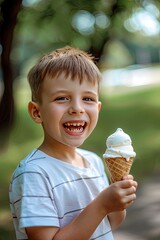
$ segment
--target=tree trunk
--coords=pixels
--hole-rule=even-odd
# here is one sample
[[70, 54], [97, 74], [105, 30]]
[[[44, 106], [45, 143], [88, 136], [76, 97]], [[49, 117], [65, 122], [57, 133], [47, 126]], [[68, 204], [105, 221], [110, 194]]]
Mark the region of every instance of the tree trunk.
[[[97, 46], [96, 42], [96, 38], [92, 39], [92, 45], [89, 50], [89, 52], [91, 52], [95, 58], [98, 65], [100, 59], [102, 55], [106, 44], [111, 40], [112, 36], [109, 30], [108, 30], [103, 38], [100, 45]], [[123, 1], [124, 0], [114, 1], [114, 2], [112, 6], [109, 14], [108, 15], [112, 24], [114, 24], [114, 19], [116, 16], [116, 14], [119, 14], [121, 12], [126, 11], [126, 7]], [[112, 26], [109, 27], [112, 28]]]
[[4, 137], [8, 138], [12, 125], [13, 125], [14, 113], [14, 107], [13, 86], [13, 80], [14, 80], [11, 61], [10, 60], [10, 55], [11, 49], [14, 30], [18, 13], [20, 10], [22, 0], [4, 0], [1, 5], [1, 13], [0, 34], [0, 41], [2, 48], [1, 60], [2, 78], [4, 85], [4, 91], [1, 99], [0, 106], [0, 141], [5, 140]]

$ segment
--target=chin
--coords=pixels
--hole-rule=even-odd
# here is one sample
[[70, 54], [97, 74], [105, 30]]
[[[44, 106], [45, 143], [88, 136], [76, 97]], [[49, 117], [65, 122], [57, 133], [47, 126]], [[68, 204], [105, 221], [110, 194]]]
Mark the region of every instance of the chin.
[[80, 147], [84, 142], [85, 141], [79, 142], [73, 141], [75, 142], [67, 144], [67, 146], [75, 148]]

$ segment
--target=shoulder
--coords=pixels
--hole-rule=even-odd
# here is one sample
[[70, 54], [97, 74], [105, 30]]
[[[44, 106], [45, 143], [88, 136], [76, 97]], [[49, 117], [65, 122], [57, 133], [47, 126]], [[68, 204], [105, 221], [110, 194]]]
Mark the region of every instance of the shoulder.
[[41, 167], [40, 161], [41, 163], [46, 157], [42, 154], [36, 149], [35, 149], [31, 151], [25, 158], [20, 161], [14, 172], [12, 177], [13, 179], [17, 177], [18, 176], [25, 174], [23, 173], [28, 173], [28, 175], [34, 173], [42, 173], [43, 171], [43, 169]]
[[39, 152], [35, 149], [30, 153], [21, 161], [15, 170], [12, 176], [10, 184], [10, 195], [14, 195], [11, 197], [15, 199], [24, 194], [28, 194], [29, 195], [31, 191], [35, 193], [36, 192], [40, 189], [44, 191], [46, 191], [46, 186], [47, 186], [49, 190], [50, 186], [50, 181], [49, 181], [47, 173], [41, 165], [40, 162], [44, 160], [44, 156]]

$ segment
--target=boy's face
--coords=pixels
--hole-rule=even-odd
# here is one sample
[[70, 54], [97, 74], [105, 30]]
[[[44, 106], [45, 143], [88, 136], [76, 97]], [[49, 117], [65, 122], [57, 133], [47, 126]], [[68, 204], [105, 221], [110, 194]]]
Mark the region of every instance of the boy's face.
[[[101, 104], [98, 100], [98, 84], [94, 85], [88, 81], [84, 81], [81, 83], [77, 80], [72, 81], [68, 76], [67, 80], [62, 74], [58, 78], [54, 79], [47, 77], [44, 80], [41, 90], [41, 103], [32, 103], [36, 109], [38, 116], [38, 123], [42, 123], [45, 135], [45, 143], [52, 144], [55, 146], [64, 145], [72, 147], [77, 147], [81, 145], [91, 133], [95, 127], [97, 123], [100, 108]], [[34, 114], [30, 111], [31, 115], [35, 115]]]

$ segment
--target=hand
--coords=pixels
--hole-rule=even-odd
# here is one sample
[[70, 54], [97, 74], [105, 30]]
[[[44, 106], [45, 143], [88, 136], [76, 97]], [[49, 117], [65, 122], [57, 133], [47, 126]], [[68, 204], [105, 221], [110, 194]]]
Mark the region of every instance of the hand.
[[103, 209], [105, 209], [107, 213], [115, 212], [117, 211], [121, 211], [125, 209], [132, 204], [136, 197], [137, 182], [133, 180], [133, 176], [132, 175], [128, 175], [121, 181], [120, 181], [113, 183], [107, 188], [101, 192], [99, 196], [98, 196], [102, 205], [101, 205]]

